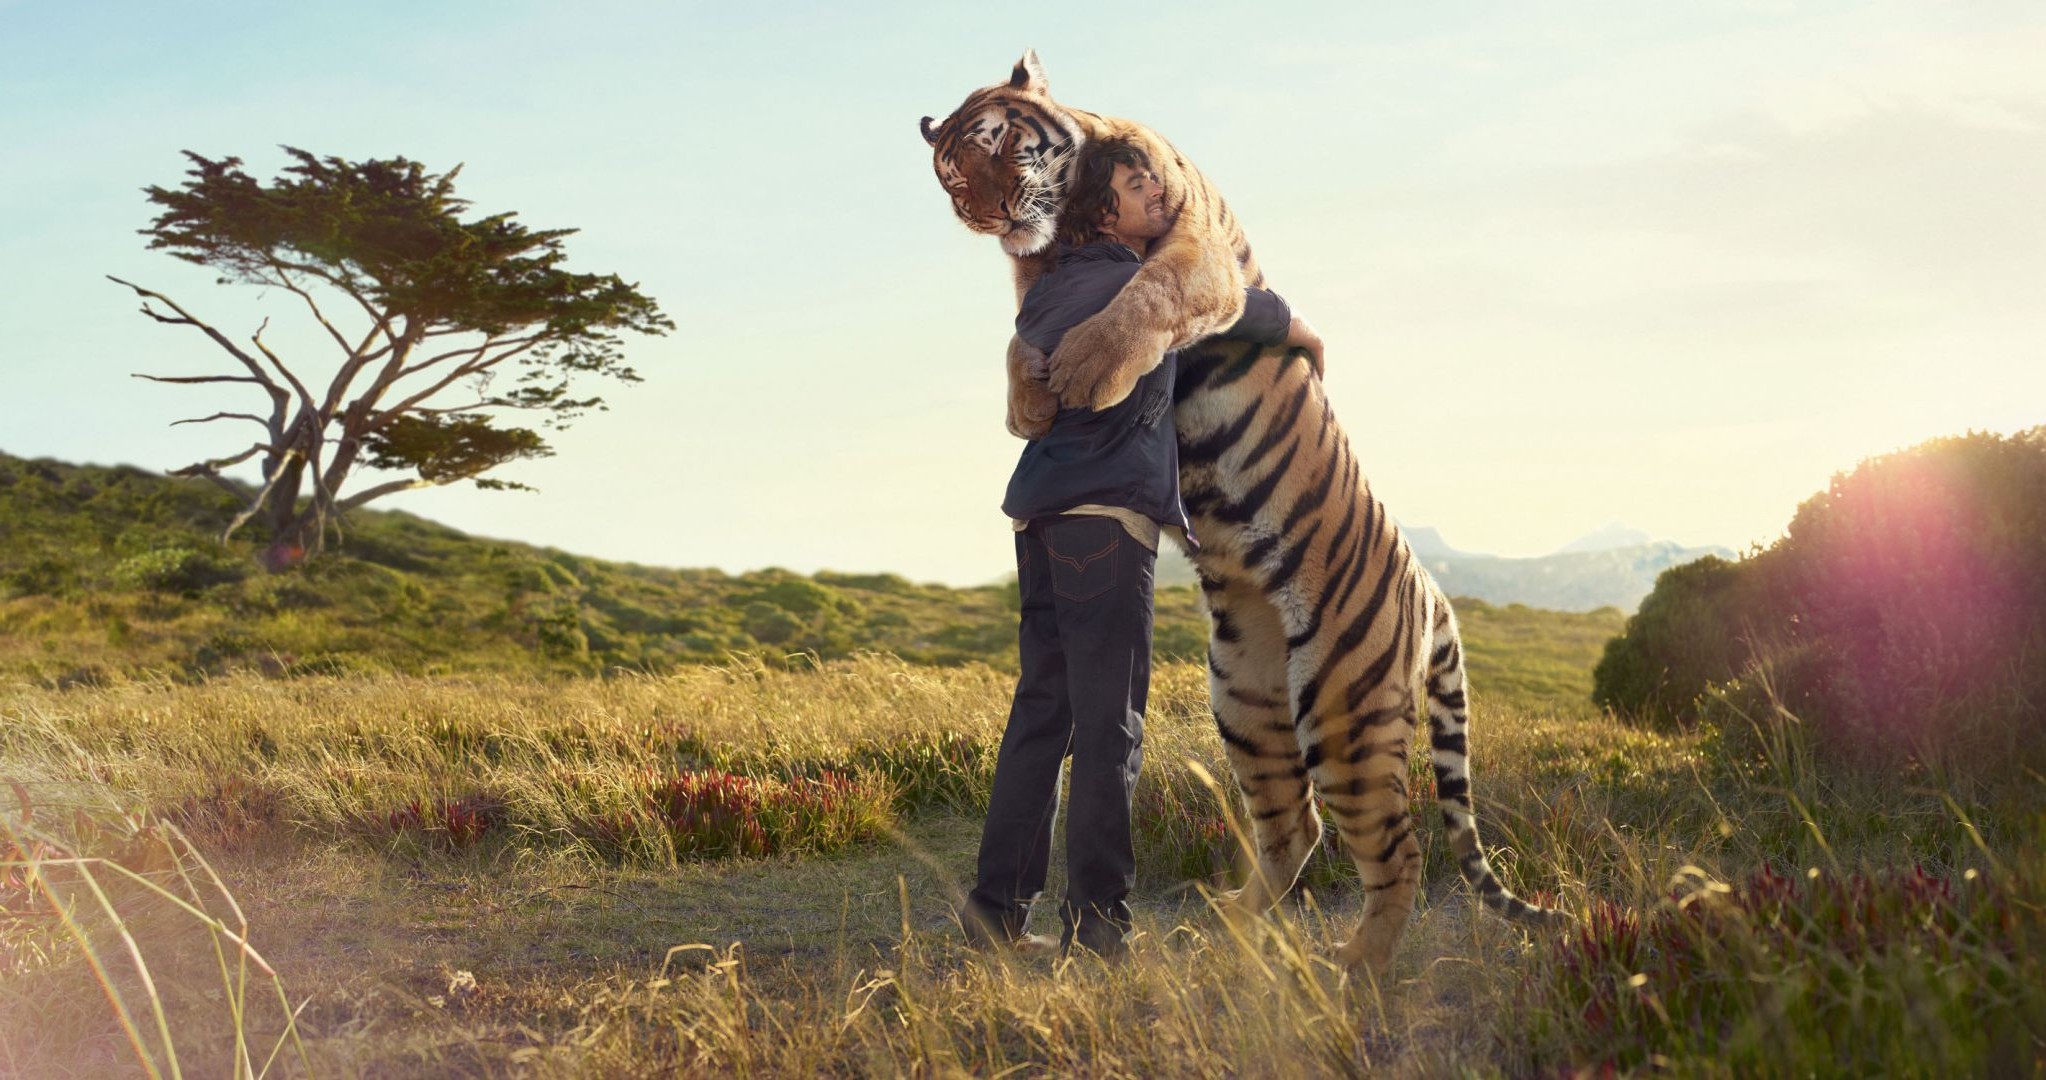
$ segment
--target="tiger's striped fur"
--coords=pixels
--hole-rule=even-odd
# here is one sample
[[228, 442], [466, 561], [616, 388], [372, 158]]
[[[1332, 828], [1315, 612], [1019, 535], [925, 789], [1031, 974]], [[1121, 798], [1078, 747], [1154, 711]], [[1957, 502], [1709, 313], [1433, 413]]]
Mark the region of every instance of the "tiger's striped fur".
[[[1052, 361], [1066, 384], [1064, 404], [1100, 409], [1116, 403], [1168, 350], [1181, 348], [1233, 324], [1242, 313], [1244, 284], [1262, 284], [1242, 229], [1211, 185], [1176, 149], [1144, 125], [1067, 107], [1054, 100], [1033, 51], [1016, 64], [1009, 81], [975, 91], [940, 124], [925, 116], [921, 128], [932, 148], [934, 172], [952, 198], [955, 215], [973, 230], [997, 236], [1013, 259], [1018, 300], [1049, 266], [1052, 235], [1078, 151], [1090, 141], [1114, 136], [1128, 139], [1145, 151], [1163, 188], [1174, 227], [1154, 244], [1138, 274], [1106, 309], [1068, 331]], [[1041, 433], [1058, 406], [1023, 374], [1025, 345], [1012, 339], [1010, 354], [1010, 428], [1025, 437]], [[1037, 424], [1019, 424], [1019, 413]]]
[[1300, 353], [1216, 339], [1182, 354], [1175, 417], [1179, 429], [1182, 492], [1201, 547], [1194, 556], [1211, 622], [1209, 662], [1211, 706], [1250, 821], [1256, 867], [1233, 901], [1241, 911], [1262, 912], [1289, 890], [1323, 834], [1317, 794], [1360, 874], [1366, 897], [1362, 927], [1340, 951], [1343, 962], [1383, 970], [1397, 944], [1417, 888], [1422, 853], [1409, 812], [1409, 749], [1422, 715], [1427, 715], [1436, 795], [1460, 869], [1487, 907], [1516, 920], [1545, 924], [1561, 917], [1512, 896], [1493, 873], [1478, 835], [1470, 794], [1468, 688], [1455, 613], [1373, 492], [1314, 372]]
[[[1467, 682], [1454, 612], [1372, 491], [1304, 353], [1212, 338], [1182, 352], [1175, 399], [1183, 496], [1201, 546], [1194, 556], [1211, 622], [1210, 691], [1217, 727], [1250, 822], [1256, 866], [1231, 903], [1238, 912], [1262, 913], [1289, 890], [1323, 834], [1317, 799], [1327, 807], [1367, 892], [1362, 925], [1339, 952], [1344, 963], [1380, 971], [1389, 963], [1412, 906], [1420, 871], [1420, 848], [1409, 811], [1409, 749], [1423, 714], [1428, 722], [1437, 797], [1461, 871], [1487, 907], [1515, 920], [1548, 925], [1565, 917], [1516, 898], [1497, 880], [1479, 840], [1470, 794]], [[934, 133], [925, 125], [947, 177], [943, 157], [964, 116], [985, 116], [988, 101], [1019, 109], [1017, 89], [1036, 87], [1028, 101], [1074, 144], [1114, 126], [1144, 133], [1162, 175], [1185, 188], [1183, 205], [1202, 209], [1175, 222], [1172, 238], [1226, 256], [1244, 281], [1264, 282], [1241, 227], [1203, 177], [1149, 129], [1060, 107], [1044, 93], [1034, 54], [1026, 54], [1009, 86], [977, 92]], [[1112, 305], [1094, 320], [1157, 316], [1167, 339], [1204, 319]], [[955, 210], [968, 225], [986, 221], [981, 186], [970, 180], [956, 191]], [[1053, 187], [1015, 188], [1008, 205], [1059, 205], [1064, 173]], [[1008, 243], [1004, 236], [1022, 279], [1034, 280], [1029, 254]]]

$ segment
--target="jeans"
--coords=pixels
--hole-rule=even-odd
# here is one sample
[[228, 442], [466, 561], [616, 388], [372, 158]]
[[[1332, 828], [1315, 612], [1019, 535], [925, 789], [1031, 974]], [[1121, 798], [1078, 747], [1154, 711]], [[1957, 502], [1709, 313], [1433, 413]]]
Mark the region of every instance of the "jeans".
[[1046, 884], [1062, 759], [1073, 758], [1066, 803], [1067, 894], [1060, 908], [1065, 947], [1074, 941], [1103, 954], [1119, 953], [1132, 920], [1128, 901], [1135, 870], [1131, 823], [1132, 801], [1141, 762], [1142, 724], [1150, 673], [1155, 553], [1131, 537], [1114, 518], [1070, 516], [1036, 520], [1016, 536], [1021, 611], [1019, 635], [1021, 670], [996, 765], [992, 795], [977, 861], [977, 881], [960, 916], [971, 940], [1014, 939], [1022, 933], [1029, 905]]

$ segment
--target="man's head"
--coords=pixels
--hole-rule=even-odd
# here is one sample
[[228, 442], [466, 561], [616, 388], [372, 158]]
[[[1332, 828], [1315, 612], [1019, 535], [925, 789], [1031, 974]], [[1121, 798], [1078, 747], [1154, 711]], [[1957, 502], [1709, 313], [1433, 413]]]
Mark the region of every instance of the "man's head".
[[1165, 207], [1165, 193], [1143, 149], [1124, 139], [1104, 139], [1086, 145], [1076, 163], [1067, 204], [1059, 223], [1059, 238], [1070, 244], [1081, 244], [1103, 237], [1121, 241], [1142, 253], [1151, 241], [1169, 231], [1173, 223]]

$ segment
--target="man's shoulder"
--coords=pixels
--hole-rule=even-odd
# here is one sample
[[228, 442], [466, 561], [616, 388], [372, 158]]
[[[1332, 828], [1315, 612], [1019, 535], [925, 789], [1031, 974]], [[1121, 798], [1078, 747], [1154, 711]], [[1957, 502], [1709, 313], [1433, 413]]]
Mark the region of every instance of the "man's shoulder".
[[1105, 282], [1114, 282], [1117, 287], [1135, 274], [1142, 264], [1131, 250], [1120, 244], [1098, 241], [1078, 248], [1062, 248], [1058, 260], [1050, 271], [1039, 278], [1026, 295], [1046, 298], [1097, 289]]
[[1085, 263], [1141, 263], [1141, 257], [1132, 249], [1120, 241], [1105, 239], [1098, 239], [1079, 245], [1060, 244], [1056, 252], [1055, 261], [1058, 265]]
[[[1028, 342], [1043, 351], [1051, 351], [1066, 330], [1107, 306], [1141, 266], [1134, 253], [1121, 245], [1096, 242], [1070, 251], [1087, 254], [1074, 258], [1064, 258], [1028, 290], [1019, 307], [1015, 326]], [[1126, 257], [1117, 257], [1113, 253], [1089, 251], [1100, 246], [1118, 248]]]

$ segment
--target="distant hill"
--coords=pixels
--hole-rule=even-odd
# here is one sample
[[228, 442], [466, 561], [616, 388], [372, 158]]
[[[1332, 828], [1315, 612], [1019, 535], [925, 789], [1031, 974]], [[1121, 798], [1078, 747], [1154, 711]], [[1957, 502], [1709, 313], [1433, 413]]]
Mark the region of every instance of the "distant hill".
[[[1736, 553], [1719, 546], [1687, 547], [1668, 541], [1647, 540], [1644, 532], [1613, 524], [1570, 543], [1556, 553], [1539, 557], [1511, 558], [1465, 552], [1450, 545], [1434, 527], [1401, 525], [1401, 533], [1444, 590], [1454, 597], [1469, 597], [1495, 604], [1518, 604], [1558, 611], [1583, 612], [1608, 607], [1631, 613], [1651, 590], [1660, 571], [1712, 554], [1731, 559]], [[1159, 584], [1192, 584], [1196, 579], [1191, 564], [1175, 552], [1160, 556], [1157, 574]]]
[[[101, 467], [0, 455], [0, 677], [62, 686], [141, 677], [196, 679], [236, 669], [281, 675], [358, 672], [446, 673], [492, 671], [578, 675], [621, 669], [656, 672], [739, 656], [775, 658], [806, 652], [829, 658], [875, 649], [922, 663], [1015, 666], [1016, 595], [1012, 583], [962, 589], [912, 582], [896, 574], [675, 569], [606, 561], [516, 542], [475, 537], [401, 511], [352, 513], [339, 549], [298, 570], [269, 575], [253, 559], [265, 538], [253, 532], [224, 547], [213, 540], [237, 507], [217, 488], [128, 466]], [[1568, 614], [1470, 602], [1460, 605], [1475, 675], [1493, 688], [1575, 709], [1589, 697], [1591, 665], [1622, 622], [1618, 613]], [[1159, 588], [1154, 645], [1160, 658], [1203, 658], [1209, 630], [1195, 588]]]
[[1684, 547], [1670, 541], [1656, 541], [1626, 547], [1586, 551], [1574, 551], [1529, 558], [1503, 558], [1494, 556], [1422, 557], [1431, 573], [1450, 595], [1479, 597], [1494, 603], [1517, 603], [1563, 611], [1587, 611], [1609, 606], [1630, 613], [1652, 589], [1661, 571], [1711, 554], [1730, 559], [1735, 553], [1722, 547]]
[[[778, 656], [807, 651], [830, 657], [873, 648], [929, 664], [1014, 658], [1014, 590], [917, 584], [895, 574], [798, 574], [777, 568], [731, 575], [715, 569], [673, 569], [607, 561], [510, 541], [480, 538], [401, 511], [357, 511], [334, 551], [293, 572], [266, 574], [253, 558], [265, 537], [252, 530], [223, 548], [214, 539], [236, 510], [231, 498], [212, 486], [128, 467], [84, 466], [0, 455], [0, 672], [66, 682], [153, 672], [183, 679], [240, 667], [274, 671], [543, 671], [575, 674], [622, 668], [656, 671], [743, 654]], [[1162, 610], [1183, 624], [1197, 622], [1194, 597], [1166, 598]]]
[[1554, 554], [1603, 551], [1639, 547], [1654, 543], [1654, 538], [1644, 531], [1630, 527], [1618, 522], [1612, 522], [1557, 549]]
[[1402, 523], [1400, 528], [1411, 550], [1425, 558], [1441, 557], [1450, 558], [1465, 557], [1470, 555], [1449, 545], [1436, 528], [1429, 526], [1417, 526], [1409, 527]]

